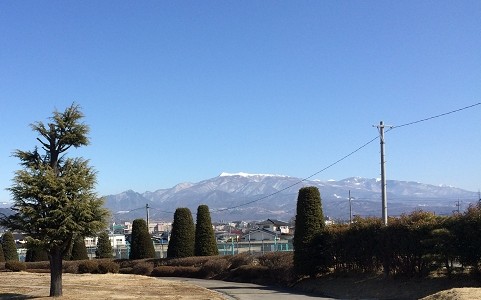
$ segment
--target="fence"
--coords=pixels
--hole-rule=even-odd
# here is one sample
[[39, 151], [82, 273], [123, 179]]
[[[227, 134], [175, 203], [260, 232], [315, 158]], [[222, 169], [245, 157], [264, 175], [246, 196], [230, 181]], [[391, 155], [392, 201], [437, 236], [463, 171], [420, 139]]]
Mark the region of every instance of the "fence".
[[[232, 242], [221, 242], [217, 243], [219, 255], [233, 255], [243, 253], [262, 253], [284, 251], [293, 251], [292, 241], [284, 240], [277, 240], [275, 241], [268, 241]], [[129, 245], [125, 245], [113, 249], [113, 255], [115, 259], [129, 259], [130, 248]], [[155, 253], [155, 258], [166, 258], [167, 256], [168, 243], [154, 243]], [[90, 259], [95, 259], [96, 246], [87, 247], [87, 252]]]

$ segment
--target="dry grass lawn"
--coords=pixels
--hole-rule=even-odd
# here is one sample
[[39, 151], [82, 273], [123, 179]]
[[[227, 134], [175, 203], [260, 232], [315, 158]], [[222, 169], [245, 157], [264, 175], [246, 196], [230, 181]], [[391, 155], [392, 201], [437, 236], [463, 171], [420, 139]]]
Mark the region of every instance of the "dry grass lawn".
[[433, 295], [423, 298], [421, 299], [424, 300], [466, 300], [481, 299], [481, 288], [455, 288], [448, 290], [439, 292]]
[[[181, 282], [169, 281], [157, 278], [137, 275], [117, 274], [77, 274], [63, 273], [63, 288], [64, 296], [56, 299], [68, 300], [75, 299], [177, 299], [209, 299], [216, 300], [225, 299], [221, 294], [193, 285]], [[308, 290], [327, 293], [332, 297], [343, 299], [358, 299], [360, 295], [376, 299], [412, 299], [435, 300], [462, 300], [481, 299], [481, 288], [454, 288], [436, 293], [434, 292], [442, 289], [443, 282], [436, 283], [423, 281], [417, 282], [404, 282], [400, 280], [381, 281], [377, 279], [365, 279], [364, 280], [342, 279], [322, 281], [314, 280], [308, 282], [309, 288], [305, 286]], [[33, 299], [48, 298], [49, 293], [50, 273], [6, 272], [0, 272], [0, 299]]]
[[[211, 299], [216, 300], [225, 299], [221, 294], [196, 286], [184, 283], [163, 280], [156, 278], [137, 275], [117, 274], [75, 274], [63, 273], [63, 296], [55, 299], [71, 300], [72, 299], [85, 299], [87, 300], [100, 299]], [[50, 282], [50, 273], [8, 272], [0, 272], [0, 299], [33, 299], [48, 298]]]

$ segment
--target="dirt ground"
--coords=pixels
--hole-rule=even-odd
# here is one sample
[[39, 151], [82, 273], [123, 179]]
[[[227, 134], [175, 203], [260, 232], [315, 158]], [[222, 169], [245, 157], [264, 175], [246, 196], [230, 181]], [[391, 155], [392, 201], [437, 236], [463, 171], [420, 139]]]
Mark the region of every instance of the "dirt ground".
[[[173, 299], [177, 300], [192, 299], [208, 299], [217, 300], [226, 299], [221, 294], [193, 285], [178, 282], [168, 281], [156, 278], [137, 275], [115, 274], [71, 274], [65, 273], [63, 276], [63, 296], [55, 299], [69, 300], [76, 299], [96, 300], [99, 299]], [[48, 298], [49, 293], [50, 277], [49, 273], [5, 272], [0, 272], [0, 300], [13, 299], [35, 299]]]
[[461, 300], [466, 300], [481, 299], [481, 284], [475, 280], [463, 278], [458, 279], [436, 278], [404, 279], [385, 279], [381, 276], [366, 276], [360, 275], [355, 277], [340, 277], [309, 279], [301, 282], [295, 287], [301, 290], [313, 292], [329, 297], [340, 299], [378, 299], [401, 300], [409, 299], [440, 300], [446, 300], [450, 299]]
[[[320, 280], [316, 279], [304, 281], [299, 289], [321, 293], [330, 297], [341, 299], [412, 299], [435, 300], [464, 300], [481, 299], [481, 288], [467, 287], [458, 286], [476, 286], [477, 282], [456, 282], [441, 280], [417, 280], [383, 279], [379, 277], [360, 277], [358, 278], [336, 278]], [[207, 299], [218, 300], [225, 299], [221, 294], [196, 286], [184, 283], [137, 275], [117, 274], [75, 274], [63, 273], [63, 288], [64, 296], [56, 299], [68, 300], [77, 299], [173, 299], [177, 300], [192, 299]], [[48, 273], [6, 272], [0, 272], [0, 300], [15, 299], [35, 299], [48, 298], [49, 292], [50, 277]]]

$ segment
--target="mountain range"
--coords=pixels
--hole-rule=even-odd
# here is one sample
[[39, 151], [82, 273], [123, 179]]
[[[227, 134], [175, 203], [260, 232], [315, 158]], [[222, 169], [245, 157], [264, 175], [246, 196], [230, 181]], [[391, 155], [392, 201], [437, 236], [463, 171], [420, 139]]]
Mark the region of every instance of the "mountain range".
[[[106, 207], [112, 211], [114, 220], [118, 222], [146, 216], [147, 206], [151, 220], [172, 221], [175, 208], [188, 207], [194, 214], [201, 203], [209, 206], [213, 222], [243, 220], [250, 221], [254, 220], [277, 219], [287, 221], [294, 217], [296, 210], [297, 195], [300, 188], [306, 186], [316, 186], [320, 190], [324, 215], [334, 219], [349, 220], [350, 206], [353, 215], [368, 216], [381, 216], [381, 184], [379, 180], [353, 177], [337, 181], [304, 180], [300, 178], [280, 175], [236, 173], [235, 174], [223, 173], [216, 177], [195, 183], [181, 183], [171, 188], [141, 193], [130, 190], [114, 195], [106, 196]], [[438, 186], [416, 182], [387, 180], [387, 192], [388, 216], [396, 216], [416, 210], [432, 211], [441, 216], [465, 210], [469, 204], [479, 200], [478, 193], [447, 186]], [[352, 196], [349, 202], [349, 191]]]

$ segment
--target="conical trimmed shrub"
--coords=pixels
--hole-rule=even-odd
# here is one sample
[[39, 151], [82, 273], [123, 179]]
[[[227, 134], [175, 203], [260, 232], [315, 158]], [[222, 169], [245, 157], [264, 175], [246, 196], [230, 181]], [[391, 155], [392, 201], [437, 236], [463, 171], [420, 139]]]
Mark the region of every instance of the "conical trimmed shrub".
[[295, 232], [293, 240], [294, 252], [294, 271], [300, 275], [316, 275], [317, 271], [315, 262], [313, 264], [313, 258], [316, 257], [316, 249], [319, 245], [314, 245], [313, 241], [321, 232], [325, 224], [322, 209], [321, 198], [320, 193], [317, 187], [304, 187], [299, 190], [297, 202], [297, 210], [295, 224]]
[[3, 251], [3, 248], [0, 243], [0, 262], [5, 262], [5, 259]]
[[210, 256], [219, 254], [215, 237], [214, 231], [212, 225], [209, 209], [207, 205], [201, 205], [198, 207], [197, 214], [195, 234], [195, 256]]
[[130, 255], [130, 259], [134, 259], [155, 258], [155, 251], [147, 226], [146, 221], [142, 219], [137, 219], [133, 221], [132, 228], [131, 242]]
[[27, 243], [27, 250], [25, 260], [27, 262], [32, 262], [47, 261], [49, 260], [47, 250], [43, 249], [38, 246]]
[[13, 235], [11, 232], [7, 231], [8, 232], [5, 232], [2, 238], [2, 246], [5, 259], [5, 261], [19, 261], [19, 259], [16, 246]]
[[72, 248], [71, 255], [71, 260], [84, 260], [89, 259], [84, 237], [80, 236], [78, 236], [74, 241]]
[[97, 242], [96, 258], [112, 258], [113, 256], [113, 251], [111, 243], [109, 237], [108, 233], [104, 231], [99, 234]]
[[174, 220], [172, 226], [172, 230], [167, 253], [167, 257], [172, 258], [177, 258], [194, 256], [195, 238], [195, 229], [191, 212], [188, 208], [177, 208], [174, 214]]

